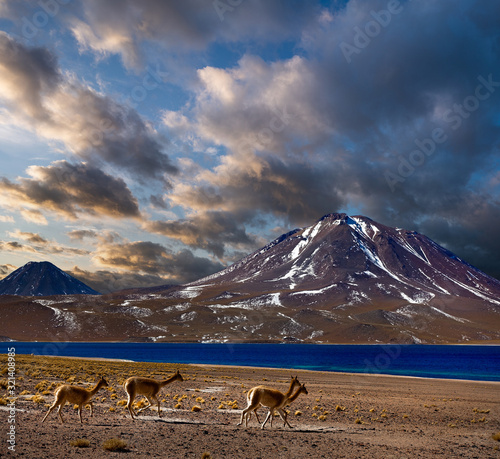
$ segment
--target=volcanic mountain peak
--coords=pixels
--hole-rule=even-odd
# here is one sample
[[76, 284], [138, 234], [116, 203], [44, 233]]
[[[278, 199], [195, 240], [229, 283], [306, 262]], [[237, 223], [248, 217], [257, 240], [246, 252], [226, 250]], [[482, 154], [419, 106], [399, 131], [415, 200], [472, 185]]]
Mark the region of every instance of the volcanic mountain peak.
[[302, 291], [328, 292], [325, 301], [332, 297], [332, 290], [338, 293], [344, 292], [347, 304], [360, 298], [371, 299], [396, 296], [418, 304], [442, 295], [481, 299], [500, 306], [500, 281], [493, 279], [425, 236], [413, 231], [389, 227], [362, 216], [349, 216], [345, 214], [333, 213], [324, 216], [313, 225], [286, 233], [264, 247], [224, 270], [189, 285], [244, 283], [247, 290], [264, 290], [298, 295]]
[[75, 278], [61, 270], [50, 262], [44, 261], [42, 262], [29, 262], [0, 281], [0, 295], [43, 296], [85, 294], [98, 295], [99, 293]]

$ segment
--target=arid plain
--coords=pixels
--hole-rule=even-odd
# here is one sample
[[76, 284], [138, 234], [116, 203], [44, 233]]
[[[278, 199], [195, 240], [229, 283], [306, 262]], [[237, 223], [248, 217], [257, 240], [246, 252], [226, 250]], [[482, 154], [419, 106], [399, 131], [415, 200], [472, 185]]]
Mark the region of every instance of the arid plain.
[[[2, 354], [0, 384], [2, 438], [0, 456], [35, 458], [100, 458], [104, 457], [165, 458], [385, 458], [500, 458], [500, 410], [499, 383], [443, 380], [259, 368], [142, 363], [16, 355], [15, 453], [7, 449], [9, 402], [6, 386], [7, 356]], [[246, 407], [246, 393], [253, 386], [264, 384], [286, 392], [292, 374], [307, 386], [308, 394], [299, 396], [288, 408], [288, 420], [294, 429], [284, 428], [278, 416], [261, 431], [253, 415], [247, 428], [238, 425], [242, 409]], [[162, 412], [159, 418], [156, 409], [143, 411], [135, 421], [131, 420], [125, 406], [127, 396], [123, 388], [124, 379], [136, 375], [164, 379], [172, 375], [178, 368], [185, 380], [167, 385], [160, 392]], [[110, 386], [101, 389], [94, 397], [94, 417], [85, 409], [82, 425], [72, 404], [63, 408], [65, 424], [61, 424], [55, 410], [43, 424], [43, 418], [54, 398], [53, 393], [58, 385], [69, 383], [87, 387], [93, 386], [100, 375], [104, 375]], [[122, 448], [112, 452], [109, 441], [114, 439], [115, 446]], [[261, 422], [267, 410], [262, 407], [259, 411]]]

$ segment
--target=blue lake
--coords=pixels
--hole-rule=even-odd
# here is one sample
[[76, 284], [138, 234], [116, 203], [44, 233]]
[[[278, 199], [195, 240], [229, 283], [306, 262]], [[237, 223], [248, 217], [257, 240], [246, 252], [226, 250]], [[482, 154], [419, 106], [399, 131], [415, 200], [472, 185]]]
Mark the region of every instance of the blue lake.
[[248, 366], [316, 370], [337, 372], [368, 373], [438, 378], [477, 380], [488, 381], [500, 381], [500, 346], [453, 345], [320, 345], [298, 344], [242, 344], [158, 343], [125, 343], [5, 342], [0, 353], [7, 353], [7, 348], [15, 346], [16, 354], [34, 354], [60, 356], [112, 358], [139, 361]]

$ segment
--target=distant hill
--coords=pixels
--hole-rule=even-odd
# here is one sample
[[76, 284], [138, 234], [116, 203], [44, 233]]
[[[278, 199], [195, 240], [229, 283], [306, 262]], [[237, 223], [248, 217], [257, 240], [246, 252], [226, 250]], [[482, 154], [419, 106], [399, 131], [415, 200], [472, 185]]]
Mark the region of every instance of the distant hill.
[[51, 263], [46, 261], [42, 262], [30, 262], [13, 272], [8, 276], [0, 281], [0, 295], [39, 296], [64, 295], [71, 295], [82, 294], [99, 295], [100, 293], [92, 289], [82, 282], [66, 273]]

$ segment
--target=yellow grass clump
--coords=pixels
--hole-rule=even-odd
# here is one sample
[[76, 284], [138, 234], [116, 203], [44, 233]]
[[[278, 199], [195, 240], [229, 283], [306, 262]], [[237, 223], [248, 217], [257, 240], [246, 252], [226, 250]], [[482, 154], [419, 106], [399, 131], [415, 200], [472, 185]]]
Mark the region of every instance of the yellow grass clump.
[[74, 447], [84, 448], [90, 446], [90, 441], [87, 439], [81, 438], [77, 438], [79, 439], [72, 440], [70, 441], [70, 445]]
[[102, 446], [104, 450], [111, 451], [124, 451], [127, 445], [128, 444], [124, 441], [120, 439], [116, 438], [110, 438], [104, 442]]
[[41, 403], [45, 403], [45, 399], [40, 395], [36, 394], [38, 395], [33, 395], [30, 400], [35, 403], [39, 404]]
[[480, 413], [488, 414], [490, 411], [489, 409], [485, 410], [481, 410], [477, 408], [475, 408], [474, 407], [473, 412]]
[[134, 404], [135, 408], [140, 409], [145, 407], [149, 404], [147, 404], [145, 399], [141, 399], [141, 400], [137, 402]]

